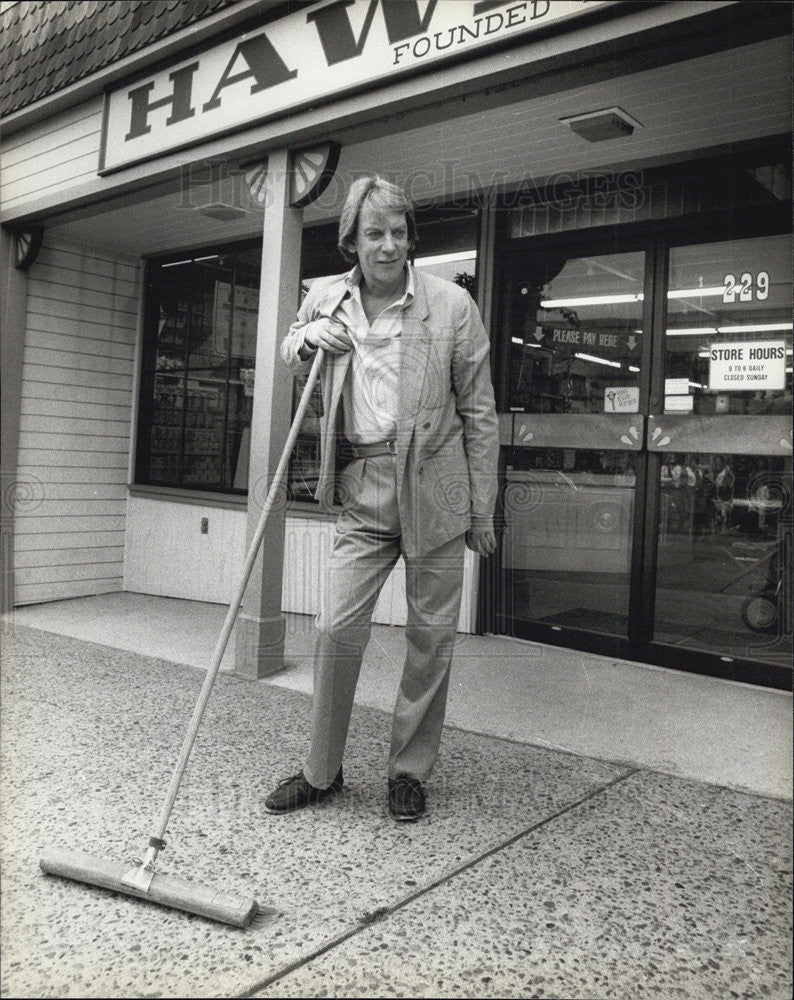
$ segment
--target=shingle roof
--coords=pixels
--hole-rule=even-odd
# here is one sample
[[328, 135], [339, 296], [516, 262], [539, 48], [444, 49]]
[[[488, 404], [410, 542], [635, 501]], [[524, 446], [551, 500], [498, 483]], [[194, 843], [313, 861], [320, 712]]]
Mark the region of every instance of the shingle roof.
[[6, 115], [61, 89], [184, 27], [235, 3], [240, 0], [24, 0], [6, 8], [0, 20], [0, 79], [3, 85], [0, 100], [0, 115]]

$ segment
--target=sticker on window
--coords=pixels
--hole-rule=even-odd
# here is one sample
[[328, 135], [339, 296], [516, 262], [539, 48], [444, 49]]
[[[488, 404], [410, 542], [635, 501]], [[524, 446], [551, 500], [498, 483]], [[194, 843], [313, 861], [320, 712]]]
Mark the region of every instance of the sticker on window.
[[604, 390], [604, 412], [610, 412], [635, 413], [639, 411], [639, 387], [624, 386], [620, 387], [609, 387]]

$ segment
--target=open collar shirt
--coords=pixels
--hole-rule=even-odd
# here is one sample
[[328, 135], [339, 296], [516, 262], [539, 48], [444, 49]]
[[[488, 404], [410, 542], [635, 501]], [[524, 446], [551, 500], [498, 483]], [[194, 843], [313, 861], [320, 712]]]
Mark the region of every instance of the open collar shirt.
[[403, 324], [403, 312], [414, 298], [414, 283], [412, 267], [407, 263], [404, 294], [380, 313], [370, 325], [361, 300], [361, 270], [357, 264], [345, 278], [349, 291], [342, 301], [336, 313], [348, 329], [353, 343], [353, 354], [343, 390], [343, 410], [345, 435], [352, 444], [366, 444], [395, 439], [397, 427], [400, 362], [400, 342]]

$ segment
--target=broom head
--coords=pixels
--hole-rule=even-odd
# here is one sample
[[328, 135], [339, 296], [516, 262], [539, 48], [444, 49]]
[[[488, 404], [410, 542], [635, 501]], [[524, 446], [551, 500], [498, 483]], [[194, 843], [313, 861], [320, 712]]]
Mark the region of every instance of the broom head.
[[256, 899], [220, 892], [207, 886], [158, 873], [153, 874], [148, 890], [144, 891], [131, 885], [125, 879], [130, 873], [130, 865], [98, 858], [87, 853], [70, 849], [54, 848], [44, 853], [39, 862], [43, 872], [100, 887], [239, 927], [247, 927], [259, 910]]

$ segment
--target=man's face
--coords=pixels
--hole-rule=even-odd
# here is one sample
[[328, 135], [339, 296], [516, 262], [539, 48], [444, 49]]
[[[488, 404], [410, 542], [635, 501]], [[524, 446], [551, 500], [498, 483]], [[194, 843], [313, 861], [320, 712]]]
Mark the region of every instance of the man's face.
[[365, 284], [370, 291], [383, 294], [398, 291], [403, 287], [403, 270], [407, 257], [409, 246], [408, 228], [405, 215], [398, 212], [378, 210], [366, 202], [360, 211], [355, 242], [355, 247]]

